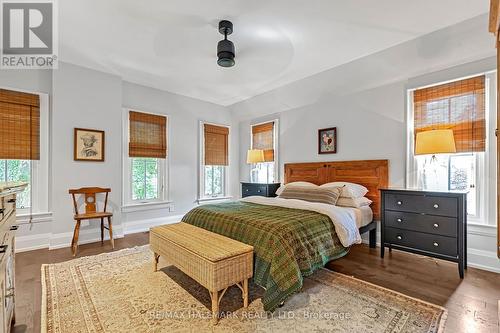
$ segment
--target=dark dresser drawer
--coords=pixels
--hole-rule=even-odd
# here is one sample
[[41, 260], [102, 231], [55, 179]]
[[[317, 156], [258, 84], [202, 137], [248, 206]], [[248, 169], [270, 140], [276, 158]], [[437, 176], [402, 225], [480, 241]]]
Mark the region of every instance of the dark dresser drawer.
[[381, 189], [381, 255], [383, 259], [386, 246], [391, 251], [395, 249], [429, 256], [458, 263], [459, 277], [464, 278], [464, 271], [467, 267], [467, 192], [453, 191], [428, 191], [409, 189]]
[[429, 234], [406, 230], [387, 227], [385, 231], [386, 242], [411, 248], [415, 248], [424, 251], [450, 256], [457, 256], [457, 239], [455, 238], [438, 235]]
[[451, 197], [427, 195], [418, 195], [394, 193], [386, 193], [384, 201], [385, 209], [399, 211], [421, 213], [444, 216], [457, 217], [458, 213], [458, 202], [456, 198]]
[[242, 187], [242, 193], [246, 196], [253, 196], [257, 195], [262, 196], [266, 196], [267, 194], [267, 188], [265, 185], [255, 184], [243, 184]]
[[385, 225], [389, 227], [435, 234], [452, 237], [456, 237], [457, 233], [457, 224], [458, 226], [457, 218], [446, 217], [442, 216], [435, 216], [424, 214], [394, 211], [385, 210]]
[[280, 187], [280, 183], [271, 183], [267, 184], [263, 183], [248, 183], [242, 182], [242, 197], [254, 196], [275, 197], [276, 190]]

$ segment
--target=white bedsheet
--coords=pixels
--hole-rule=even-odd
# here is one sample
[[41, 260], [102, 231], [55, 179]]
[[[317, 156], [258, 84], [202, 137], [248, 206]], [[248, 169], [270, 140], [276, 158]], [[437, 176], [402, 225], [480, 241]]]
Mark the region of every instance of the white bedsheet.
[[327, 204], [310, 202], [294, 199], [271, 198], [256, 196], [252, 196], [241, 199], [241, 201], [259, 204], [307, 210], [314, 211], [328, 216], [331, 220], [334, 226], [336, 232], [343, 246], [347, 247], [352, 245], [361, 243], [362, 241], [356, 222], [356, 214], [355, 210], [344, 207], [335, 206]]

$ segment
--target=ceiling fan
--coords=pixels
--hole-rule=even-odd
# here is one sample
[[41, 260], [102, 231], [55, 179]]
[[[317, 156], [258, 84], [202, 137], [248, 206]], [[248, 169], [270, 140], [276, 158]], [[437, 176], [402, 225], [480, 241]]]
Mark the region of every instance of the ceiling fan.
[[233, 42], [227, 39], [227, 36], [233, 32], [233, 23], [227, 20], [223, 20], [219, 22], [219, 32], [224, 35], [224, 39], [218, 42], [217, 49], [217, 55], [218, 57], [217, 64], [222, 67], [231, 67], [235, 65], [235, 50]]

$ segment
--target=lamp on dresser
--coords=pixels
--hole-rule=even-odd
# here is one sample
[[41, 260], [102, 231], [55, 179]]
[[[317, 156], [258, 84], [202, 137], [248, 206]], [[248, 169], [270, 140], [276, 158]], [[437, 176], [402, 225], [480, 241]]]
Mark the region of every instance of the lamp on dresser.
[[260, 163], [265, 162], [264, 153], [264, 151], [259, 149], [251, 149], [247, 151], [247, 164], [250, 164], [252, 168], [251, 171], [251, 181], [253, 182], [255, 178], [255, 176], [254, 176], [257, 171], [256, 164]]
[[[255, 178], [255, 173], [257, 172], [257, 168], [255, 166], [251, 171], [251, 182], [241, 182], [242, 186], [242, 197], [255, 196], [276, 197], [276, 192], [280, 185], [280, 183], [269, 183], [269, 179], [268, 175], [266, 176], [267, 180], [266, 183], [262, 183], [254, 182]], [[265, 162], [265, 155], [264, 150], [256, 149], [250, 149], [247, 153], [247, 163], [253, 165]]]

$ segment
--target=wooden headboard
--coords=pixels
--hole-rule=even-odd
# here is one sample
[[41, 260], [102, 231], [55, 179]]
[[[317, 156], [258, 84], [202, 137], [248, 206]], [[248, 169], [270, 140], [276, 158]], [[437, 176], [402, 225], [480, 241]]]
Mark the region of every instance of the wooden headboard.
[[285, 183], [300, 181], [305, 181], [320, 185], [331, 182], [340, 181], [350, 182], [360, 184], [366, 187], [369, 191], [366, 196], [373, 201], [372, 208], [374, 215], [374, 219], [380, 220], [380, 205], [381, 201], [379, 189], [388, 187], [388, 160], [359, 160], [357, 161], [323, 162], [305, 163], [293, 163], [285, 164]]

